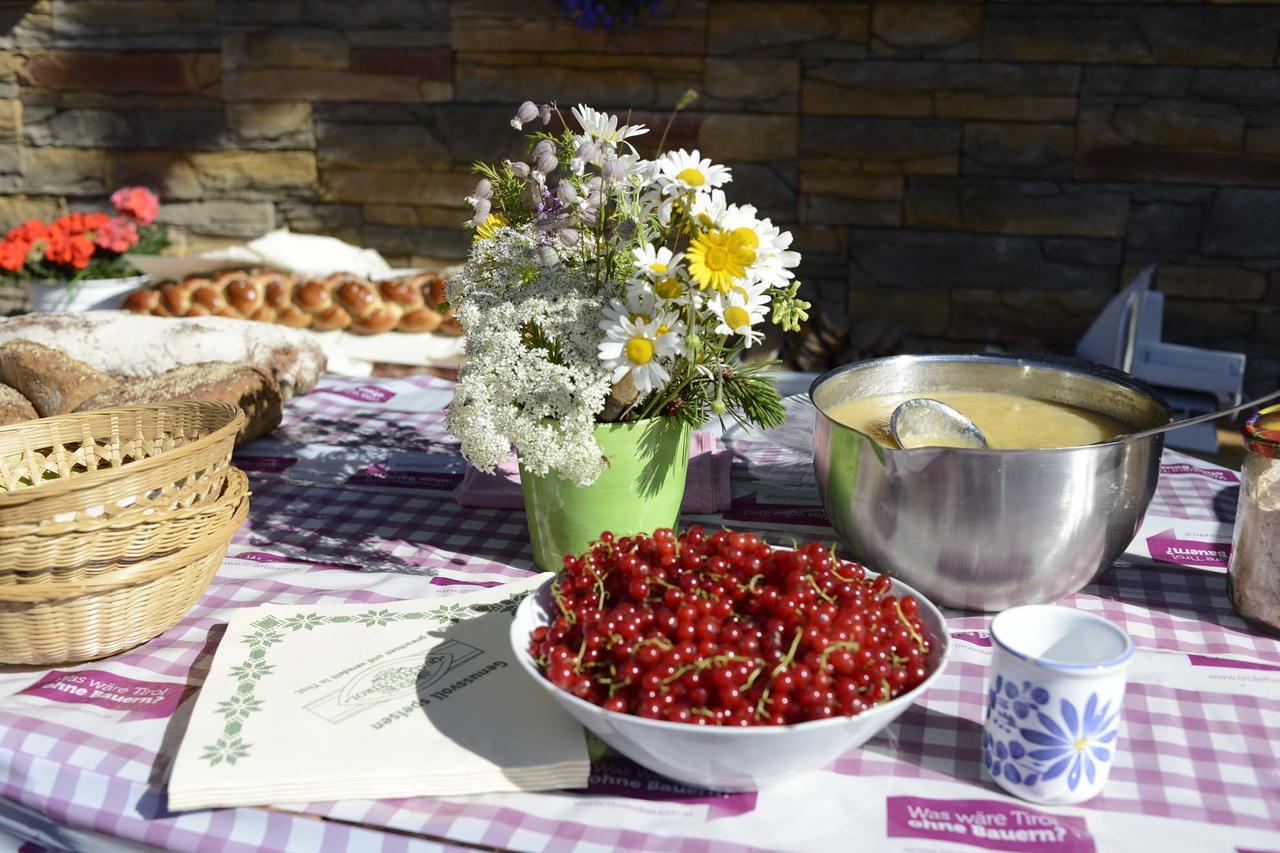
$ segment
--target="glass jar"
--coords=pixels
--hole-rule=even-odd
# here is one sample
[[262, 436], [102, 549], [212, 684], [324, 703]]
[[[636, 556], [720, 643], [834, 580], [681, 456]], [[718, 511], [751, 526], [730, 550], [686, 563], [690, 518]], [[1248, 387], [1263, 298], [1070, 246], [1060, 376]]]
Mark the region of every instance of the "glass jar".
[[1247, 452], [1242, 466], [1241, 487], [1228, 574], [1228, 590], [1233, 606], [1248, 623], [1263, 630], [1280, 634], [1280, 404], [1260, 410], [1248, 419], [1243, 430]]

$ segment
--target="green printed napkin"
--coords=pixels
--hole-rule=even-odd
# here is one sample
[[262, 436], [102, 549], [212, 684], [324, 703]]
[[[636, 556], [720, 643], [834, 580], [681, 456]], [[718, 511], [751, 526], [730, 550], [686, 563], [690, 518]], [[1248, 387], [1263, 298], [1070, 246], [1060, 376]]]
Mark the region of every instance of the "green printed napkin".
[[582, 729], [521, 671], [511, 652], [508, 633], [517, 603], [544, 578], [535, 577], [499, 587], [430, 600], [322, 606], [264, 606], [236, 611], [220, 643], [175, 760], [169, 786], [169, 805], [173, 810], [286, 803], [580, 788], [587, 784], [589, 762]]

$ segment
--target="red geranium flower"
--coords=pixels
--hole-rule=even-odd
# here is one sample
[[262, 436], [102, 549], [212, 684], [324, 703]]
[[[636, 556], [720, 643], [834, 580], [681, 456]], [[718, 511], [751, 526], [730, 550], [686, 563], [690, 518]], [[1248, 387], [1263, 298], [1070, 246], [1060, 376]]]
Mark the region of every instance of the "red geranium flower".
[[30, 244], [47, 238], [50, 228], [44, 223], [34, 218], [10, 229], [5, 239], [21, 241]]
[[16, 272], [24, 266], [31, 247], [29, 243], [11, 237], [0, 243], [0, 270], [11, 272]]
[[107, 219], [96, 231], [94, 243], [99, 247], [113, 252], [122, 253], [126, 251], [138, 242], [139, 236], [133, 221], [123, 217], [113, 217]]
[[51, 230], [45, 250], [45, 258], [52, 263], [70, 266], [76, 269], [85, 269], [94, 252], [94, 244], [82, 234], [70, 234], [56, 228]]
[[110, 199], [112, 204], [119, 213], [130, 216], [140, 224], [146, 225], [152, 222], [158, 214], [159, 200], [157, 196], [145, 187], [123, 187], [114, 192]]
[[56, 219], [51, 225], [51, 230], [58, 230], [73, 235], [82, 233], [89, 229], [86, 227], [85, 214], [78, 212], [72, 212]]

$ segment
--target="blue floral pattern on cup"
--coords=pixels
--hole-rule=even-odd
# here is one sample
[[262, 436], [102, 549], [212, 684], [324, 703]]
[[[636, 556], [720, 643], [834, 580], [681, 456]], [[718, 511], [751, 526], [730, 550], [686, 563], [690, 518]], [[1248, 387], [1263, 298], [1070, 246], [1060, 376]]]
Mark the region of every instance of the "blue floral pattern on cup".
[[1102, 765], [1110, 761], [1118, 731], [1119, 708], [1113, 711], [1109, 701], [1100, 708], [1097, 693], [1090, 693], [1082, 710], [1063, 697], [1056, 705], [1057, 719], [1051, 716], [1055, 710], [1049, 690], [1028, 681], [1016, 684], [996, 673], [988, 693], [988, 717], [997, 731], [1008, 737], [993, 736], [990, 725], [983, 735], [983, 763], [993, 777], [1029, 787], [1039, 782], [1057, 779], [1065, 773], [1068, 789], [1075, 792], [1083, 775], [1092, 786]]

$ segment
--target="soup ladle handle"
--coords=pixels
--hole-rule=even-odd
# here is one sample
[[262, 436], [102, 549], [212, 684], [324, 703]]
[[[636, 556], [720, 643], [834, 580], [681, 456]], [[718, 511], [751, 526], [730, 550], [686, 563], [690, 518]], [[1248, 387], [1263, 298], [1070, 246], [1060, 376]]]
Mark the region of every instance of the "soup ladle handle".
[[1169, 423], [1162, 426], [1152, 428], [1122, 436], [1123, 440], [1128, 441], [1135, 440], [1210, 421], [1240, 412], [1280, 398], [1280, 389], [1263, 396], [1230, 408]]

